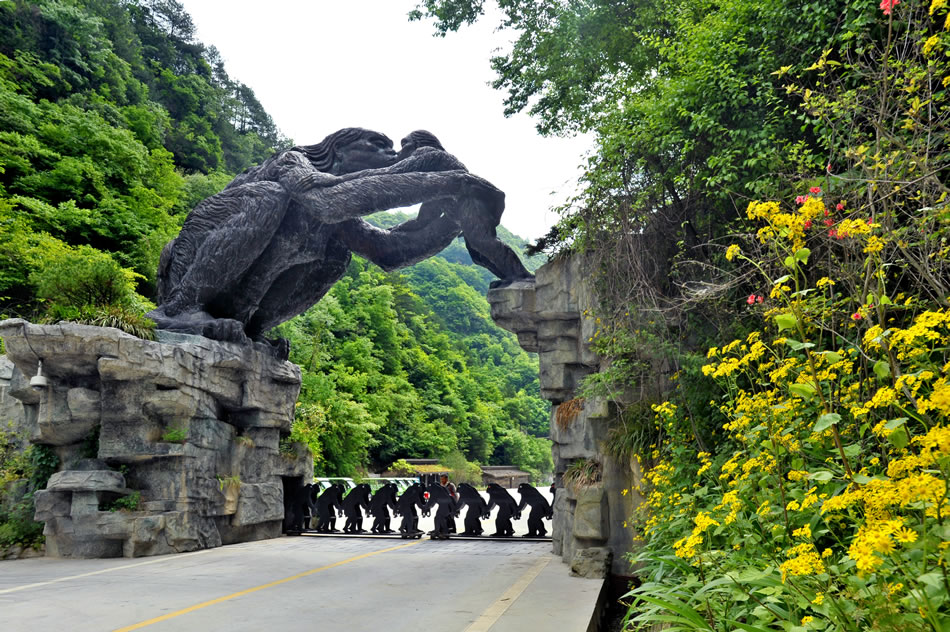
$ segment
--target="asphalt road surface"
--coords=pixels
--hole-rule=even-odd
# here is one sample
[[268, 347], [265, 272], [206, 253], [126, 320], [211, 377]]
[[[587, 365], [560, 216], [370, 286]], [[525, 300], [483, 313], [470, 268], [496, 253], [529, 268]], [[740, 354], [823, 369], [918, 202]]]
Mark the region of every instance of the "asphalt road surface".
[[[354, 632], [436, 631], [441, 632], [483, 632], [586, 631], [603, 582], [569, 577], [567, 567], [551, 553], [551, 543], [513, 540], [405, 540], [397, 538], [337, 538], [298, 536], [228, 546], [186, 554], [130, 559], [66, 560], [45, 558], [0, 562], [0, 632], [85, 631], [260, 631], [328, 630]], [[525, 533], [526, 527], [516, 524], [516, 533]], [[493, 530], [491, 521], [484, 522], [488, 534]]]

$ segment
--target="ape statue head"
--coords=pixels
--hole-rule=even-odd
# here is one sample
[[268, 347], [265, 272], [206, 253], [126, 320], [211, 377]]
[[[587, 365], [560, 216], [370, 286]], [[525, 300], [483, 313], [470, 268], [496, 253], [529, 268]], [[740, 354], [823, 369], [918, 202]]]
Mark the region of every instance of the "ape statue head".
[[300, 146], [292, 148], [305, 154], [317, 170], [324, 172], [340, 175], [368, 169], [374, 169], [388, 166], [396, 162], [397, 156], [391, 139], [381, 133], [361, 128], [344, 128], [328, 136], [322, 141], [314, 145]]
[[397, 159], [400, 160], [407, 157], [418, 148], [425, 147], [433, 147], [441, 151], [445, 151], [443, 146], [435, 135], [425, 130], [416, 130], [409, 134], [400, 141], [401, 147]]

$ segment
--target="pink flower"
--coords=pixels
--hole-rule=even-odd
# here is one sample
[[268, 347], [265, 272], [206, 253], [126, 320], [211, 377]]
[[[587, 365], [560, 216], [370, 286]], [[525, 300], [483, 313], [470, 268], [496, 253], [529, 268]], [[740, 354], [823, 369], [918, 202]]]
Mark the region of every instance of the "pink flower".
[[858, 321], [862, 319], [863, 317], [861, 313], [857, 312], [851, 315], [852, 320]]
[[832, 164], [829, 162], [826, 168], [826, 170], [829, 174], [830, 173], [832, 172]]
[[756, 302], [760, 304], [762, 303], [764, 299], [763, 296], [759, 295], [756, 298]]
[[818, 194], [821, 193], [821, 188], [817, 186], [810, 188], [810, 193], [814, 194]]
[[796, 197], [795, 202], [800, 205], [804, 203], [808, 198], [808, 196], [802, 196], [800, 195]]
[[839, 211], [845, 210], [844, 209], [844, 204], [840, 202], [836, 205], [835, 209]]
[[892, 10], [894, 6], [900, 4], [900, 0], [882, 0], [880, 4], [880, 8], [883, 12], [884, 15], [890, 15]]
[[748, 305], [752, 305], [755, 303], [755, 299], [756, 295], [754, 294], [750, 294], [746, 301]]
[[829, 227], [833, 225], [834, 224], [834, 220], [830, 219], [827, 219], [823, 220], [824, 225]]

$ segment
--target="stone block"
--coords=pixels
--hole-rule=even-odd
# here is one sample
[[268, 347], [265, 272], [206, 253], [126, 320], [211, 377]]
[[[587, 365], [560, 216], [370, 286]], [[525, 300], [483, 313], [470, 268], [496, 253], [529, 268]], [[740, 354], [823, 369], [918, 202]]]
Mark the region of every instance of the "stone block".
[[[40, 400], [37, 417], [37, 431], [33, 439], [39, 442], [55, 446], [67, 445], [79, 442], [86, 438], [99, 423], [99, 415], [93, 412], [92, 394], [97, 392], [86, 389], [67, 389], [51, 385], [40, 392]], [[80, 413], [81, 417], [74, 417], [71, 410], [70, 397], [72, 391], [72, 402]]]
[[221, 546], [221, 539], [213, 519], [184, 512], [176, 512], [165, 515], [166, 525], [164, 532], [165, 538], [170, 547], [177, 552], [185, 552]]
[[612, 553], [608, 547], [590, 547], [575, 550], [571, 562], [571, 575], [581, 577], [598, 579], [607, 577], [612, 559]]
[[120, 472], [109, 470], [67, 470], [54, 473], [50, 478], [46, 487], [47, 491], [100, 492], [113, 492], [122, 494], [127, 492], [124, 476]]
[[574, 519], [573, 534], [575, 538], [581, 539], [605, 541], [608, 536], [608, 522], [607, 499], [602, 485], [597, 485], [578, 489], [575, 492], [577, 498], [574, 513]]
[[255, 448], [271, 451], [276, 451], [279, 449], [280, 435], [279, 429], [271, 428], [252, 427], [247, 429], [244, 434], [252, 440]]
[[231, 521], [232, 526], [242, 526], [283, 519], [284, 515], [283, 495], [282, 486], [276, 482], [253, 484], [245, 483], [240, 486], [240, 491], [237, 502], [237, 507]]
[[71, 493], [67, 492], [53, 492], [42, 490], [36, 492], [34, 496], [35, 513], [34, 520], [41, 522], [46, 522], [55, 517], [63, 517], [68, 516], [71, 508]]

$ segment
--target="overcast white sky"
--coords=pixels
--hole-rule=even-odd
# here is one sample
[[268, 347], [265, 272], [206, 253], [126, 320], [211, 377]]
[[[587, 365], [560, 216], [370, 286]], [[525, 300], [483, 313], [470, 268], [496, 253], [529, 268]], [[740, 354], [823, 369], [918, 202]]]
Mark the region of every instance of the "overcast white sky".
[[486, 178], [506, 192], [506, 211], [501, 223], [513, 232], [531, 240], [545, 234], [558, 217], [548, 209], [566, 200], [572, 194], [589, 139], [542, 138], [535, 130], [533, 120], [523, 113], [507, 119], [503, 115], [503, 94], [487, 85], [495, 77], [488, 60], [497, 48], [505, 47], [509, 38], [493, 31], [498, 20], [489, 19], [444, 38], [435, 38], [430, 22], [408, 22], [407, 14], [417, 3], [411, 0], [181, 0], [195, 22], [199, 41], [219, 48], [230, 76], [250, 86], [282, 132], [298, 143], [315, 143], [341, 127], [358, 126], [383, 132], [397, 143], [409, 130], [428, 129], [474, 173]]

